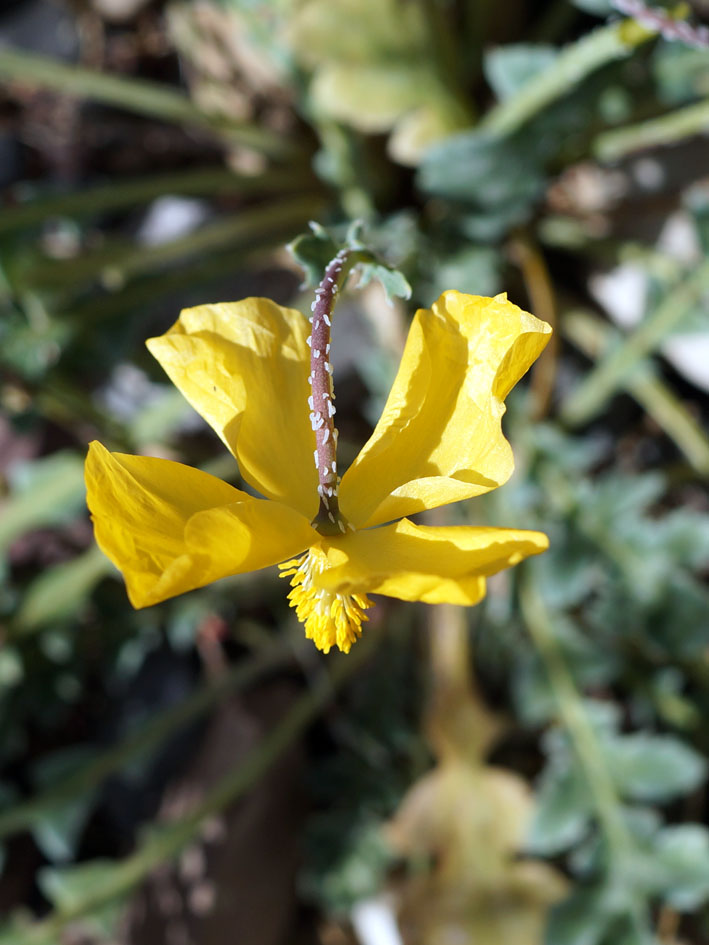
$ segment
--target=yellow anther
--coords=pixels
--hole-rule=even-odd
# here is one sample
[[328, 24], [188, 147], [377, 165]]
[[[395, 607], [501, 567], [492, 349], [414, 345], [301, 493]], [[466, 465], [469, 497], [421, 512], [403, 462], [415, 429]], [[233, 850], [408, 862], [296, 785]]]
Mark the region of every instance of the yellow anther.
[[282, 577], [290, 577], [291, 590], [288, 596], [291, 604], [296, 610], [297, 617], [304, 624], [306, 637], [312, 640], [319, 649], [327, 654], [333, 645], [346, 653], [361, 635], [361, 624], [369, 619], [364, 611], [374, 604], [365, 594], [343, 594], [322, 589], [315, 584], [315, 577], [325, 569], [327, 558], [318, 547], [313, 547], [302, 556], [279, 565]]

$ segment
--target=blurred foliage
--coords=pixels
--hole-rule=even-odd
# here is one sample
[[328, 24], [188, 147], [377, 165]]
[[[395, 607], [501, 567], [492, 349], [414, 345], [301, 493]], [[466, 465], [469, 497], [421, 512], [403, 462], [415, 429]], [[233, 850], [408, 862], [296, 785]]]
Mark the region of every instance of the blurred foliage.
[[525, 844], [533, 802], [528, 785], [515, 773], [490, 765], [485, 759], [506, 726], [487, 710], [471, 681], [469, 644], [463, 611], [444, 605], [433, 610], [430, 620], [431, 692], [426, 729], [438, 764], [408, 791], [387, 831], [394, 848], [411, 861], [429, 862], [432, 866], [405, 881], [401, 896], [401, 922], [407, 941], [428, 945], [456, 937], [469, 941], [541, 941], [548, 905], [563, 898], [566, 883], [556, 869], [538, 861], [520, 860], [517, 854]]
[[[709, 406], [709, 194], [706, 5], [636, 4], [637, 20], [606, 0], [491, 3], [486, 0], [201, 0], [157, 4], [88, 2], [68, 6], [37, 2], [39, 28], [23, 26], [20, 2], [0, 14], [0, 145], [3, 194], [0, 241], [0, 889], [3, 943], [127, 941], [124, 922], [149, 875], [180, 857], [295, 744], [305, 751], [302, 863], [293, 867], [299, 905], [284, 941], [347, 941], [357, 905], [389, 891], [406, 945], [457, 936], [484, 944], [641, 945], [706, 942], [709, 932], [709, 812], [706, 801], [709, 695]], [[230, 580], [141, 612], [130, 610], [119, 576], [95, 548], [83, 503], [82, 463], [87, 441], [97, 437], [114, 449], [176, 458], [238, 483], [238, 471], [144, 353], [143, 340], [167, 328], [183, 305], [257, 294], [309, 308], [298, 268], [281, 248], [316, 220], [323, 223], [293, 247], [311, 282], [338, 241], [358, 240], [357, 219], [386, 266], [370, 272], [394, 295], [426, 306], [446, 287], [486, 295], [501, 291], [556, 326], [555, 340], [511, 402], [505, 424], [517, 458], [517, 475], [502, 489], [453, 512], [458, 520], [546, 530], [552, 549], [520, 570], [491, 579], [486, 602], [466, 614], [387, 602], [347, 661], [320, 660], [299, 644], [282, 588], [270, 572]], [[355, 312], [342, 348], [354, 352], [337, 373], [342, 455], [354, 455], [388, 389], [405, 331], [404, 302], [387, 305], [374, 287], [341, 304]], [[160, 804], [221, 715], [275, 679], [295, 685], [296, 699], [281, 720], [178, 818], [166, 821]], [[269, 835], [258, 854], [282, 862], [278, 841]]]

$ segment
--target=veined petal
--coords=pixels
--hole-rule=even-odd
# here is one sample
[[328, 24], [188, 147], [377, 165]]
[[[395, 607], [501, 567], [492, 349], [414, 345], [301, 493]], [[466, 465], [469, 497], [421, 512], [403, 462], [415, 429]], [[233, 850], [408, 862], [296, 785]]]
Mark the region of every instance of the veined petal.
[[418, 526], [406, 519], [393, 524], [323, 541], [321, 547], [327, 553], [328, 565], [316, 578], [317, 584], [326, 590], [343, 594], [377, 593], [406, 600], [467, 605], [475, 604], [485, 595], [485, 577], [518, 563], [526, 557], [543, 552], [548, 546], [547, 536], [536, 531], [462, 526], [440, 527]]
[[168, 460], [108, 452], [100, 443], [91, 443], [86, 463], [87, 500], [94, 524], [97, 544], [124, 575], [131, 604], [141, 608], [204, 585], [225, 576], [262, 568], [302, 551], [316, 535], [305, 518], [287, 505], [254, 498], [205, 472]]
[[507, 301], [505, 294], [487, 299], [452, 291], [444, 293], [430, 310], [419, 310], [413, 320], [397, 376], [375, 431], [341, 481], [340, 505], [346, 517], [358, 527], [370, 526], [489, 491], [506, 481], [514, 468], [511, 449], [501, 430], [505, 397], [545, 347], [551, 333], [551, 327]]
[[239, 302], [204, 305], [184, 310], [175, 325], [163, 336], [149, 340], [146, 345], [187, 400], [209, 423], [238, 460], [242, 477], [265, 496], [286, 503], [311, 520], [318, 508], [317, 475], [313, 460], [315, 437], [309, 421], [309, 349], [306, 343], [309, 328], [307, 320], [296, 310], [284, 308], [267, 299], [251, 298]]

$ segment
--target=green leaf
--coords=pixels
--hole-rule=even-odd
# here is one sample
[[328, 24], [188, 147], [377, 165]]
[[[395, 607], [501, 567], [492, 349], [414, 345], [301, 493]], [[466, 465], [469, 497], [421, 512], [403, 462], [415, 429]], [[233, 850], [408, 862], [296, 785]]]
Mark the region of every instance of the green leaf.
[[312, 232], [299, 235], [285, 247], [290, 252], [294, 259], [304, 270], [304, 285], [312, 287], [316, 287], [321, 281], [328, 263], [332, 260], [341, 247], [323, 226], [311, 220], [309, 225]]
[[4, 645], [0, 650], [0, 693], [15, 686], [23, 680], [25, 674], [23, 662], [19, 652], [15, 647], [8, 645]]
[[555, 47], [549, 45], [520, 43], [507, 45], [490, 50], [485, 53], [483, 65], [485, 76], [498, 99], [504, 101], [514, 96], [531, 79], [542, 72], [553, 63], [558, 53]]
[[45, 624], [75, 615], [86, 600], [99, 580], [106, 575], [115, 572], [114, 567], [98, 548], [93, 546], [73, 559], [55, 566], [40, 574], [29, 586], [17, 616], [17, 624], [21, 631], [32, 631]]
[[[24, 312], [4, 310], [0, 319], [0, 346], [2, 367], [11, 369], [30, 381], [38, 381], [56, 361], [58, 352], [62, 351], [72, 333], [70, 324], [49, 317], [40, 304], [37, 307], [44, 317], [28, 318]], [[32, 295], [32, 289], [23, 291], [25, 306], [33, 309], [36, 300]]]
[[374, 279], [378, 280], [386, 291], [387, 297], [390, 302], [396, 297], [407, 299], [411, 298], [412, 290], [407, 278], [398, 270], [386, 266], [380, 263], [361, 263], [359, 267], [359, 286], [363, 288]]
[[574, 6], [587, 13], [602, 17], [608, 16], [616, 12], [616, 10], [610, 0], [571, 0]]
[[387, 871], [391, 867], [392, 852], [385, 841], [381, 824], [370, 821], [358, 825], [350, 831], [347, 844], [340, 859], [325, 870], [317, 872], [313, 869], [305, 873], [303, 885], [310, 896], [325, 903], [332, 913], [347, 913], [355, 903], [372, 896], [381, 890]]
[[[537, 569], [547, 604], [554, 609], [560, 609], [577, 606], [595, 590], [600, 579], [598, 564], [589, 554], [588, 544], [580, 541], [565, 529], [562, 533], [559, 541], [552, 542], [551, 548], [539, 561]], [[588, 644], [593, 648], [593, 642]]]
[[70, 911], [82, 905], [89, 899], [100, 897], [103, 890], [112, 888], [115, 877], [120, 870], [120, 866], [107, 859], [97, 859], [79, 865], [63, 868], [45, 867], [39, 871], [38, 880], [41, 890], [59, 911]]
[[428, 150], [419, 170], [417, 184], [424, 193], [451, 201], [451, 221], [465, 241], [486, 243], [499, 241], [513, 227], [529, 219], [534, 204], [543, 192], [545, 180], [544, 159], [538, 141], [549, 142], [550, 135], [517, 135], [514, 139], [500, 139], [488, 133], [474, 131], [453, 135]]
[[10, 806], [16, 802], [17, 798], [17, 791], [15, 787], [4, 782], [0, 781], [0, 811]]
[[536, 807], [531, 827], [525, 846], [530, 853], [542, 856], [553, 856], [579, 842], [587, 831], [591, 820], [592, 806], [587, 787], [575, 769], [551, 762], [542, 775], [536, 797]]
[[[709, 193], [705, 187], [698, 186], [690, 188], [685, 199], [687, 207], [693, 218], [703, 254], [709, 253]], [[706, 63], [706, 52], [702, 51], [701, 55]]]
[[605, 945], [655, 945], [649, 918], [636, 890], [625, 873], [620, 869], [615, 876], [592, 887], [580, 889], [552, 910], [546, 936], [546, 945]]
[[554, 717], [557, 707], [557, 703], [549, 682], [549, 676], [538, 654], [525, 652], [519, 655], [514, 680], [513, 695], [515, 711], [527, 726], [541, 726]]
[[542, 193], [544, 176], [540, 168], [533, 148], [521, 149], [513, 142], [475, 131], [454, 135], [429, 150], [419, 170], [418, 182], [423, 192], [453, 200], [465, 200], [488, 210], [510, 204], [531, 203]]
[[600, 945], [613, 919], [613, 915], [606, 908], [606, 895], [604, 889], [591, 889], [576, 892], [551, 910], [545, 938], [546, 945]]
[[74, 858], [77, 845], [92, 808], [93, 793], [83, 795], [60, 807], [44, 811], [37, 817], [32, 826], [32, 835], [39, 848], [51, 862], [65, 862]]
[[467, 103], [437, 65], [436, 47], [446, 40], [436, 35], [430, 21], [431, 11], [420, 4], [386, 0], [310, 0], [297, 6], [290, 24], [290, 41], [296, 59], [312, 76], [308, 93], [308, 110], [321, 125], [335, 121], [367, 133], [393, 133], [388, 148], [391, 156], [407, 164], [416, 164], [425, 146], [456, 129], [470, 124], [472, 120]]
[[4, 552], [15, 539], [30, 530], [45, 526], [59, 524], [71, 518], [83, 506], [85, 491], [83, 476], [83, 460], [77, 453], [59, 452], [45, 459], [26, 464], [20, 469], [15, 470], [13, 481], [14, 488], [9, 499], [5, 501], [0, 518], [0, 554]]
[[314, 287], [321, 282], [327, 266], [341, 249], [349, 249], [358, 256], [354, 264], [359, 275], [359, 286], [364, 287], [374, 279], [378, 279], [383, 286], [390, 301], [394, 297], [410, 298], [412, 292], [411, 287], [404, 275], [399, 270], [388, 266], [376, 257], [363, 241], [362, 234], [362, 224], [357, 220], [348, 227], [344, 242], [339, 241], [320, 225], [314, 222], [310, 223], [311, 233], [301, 235], [286, 246], [298, 264], [305, 270], [305, 284]]
[[73, 773], [83, 765], [92, 755], [92, 749], [90, 745], [78, 744], [59, 749], [40, 757], [33, 767], [32, 771], [35, 784], [39, 787], [50, 787], [68, 775]]
[[602, 739], [603, 748], [609, 769], [619, 791], [624, 797], [645, 801], [663, 802], [694, 789], [705, 779], [707, 767], [705, 760], [696, 752], [674, 737], [638, 733], [629, 735], [607, 736]]
[[677, 826], [668, 827], [658, 832], [653, 853], [665, 875], [660, 891], [669, 904], [678, 910], [687, 911], [694, 911], [709, 898], [709, 832], [706, 827], [695, 824], [685, 824]]
[[709, 72], [707, 68], [707, 57], [705, 49], [692, 48], [680, 43], [660, 42], [657, 47], [652, 58], [652, 65], [661, 100], [667, 105], [679, 105], [706, 96], [709, 92]]
[[381, 62], [364, 69], [361, 64], [334, 62], [320, 68], [311, 87], [312, 104], [317, 111], [365, 132], [383, 133], [390, 129], [402, 115], [419, 105], [435, 98], [434, 92], [439, 84], [434, 70], [424, 62], [413, 68], [411, 63]]
[[[686, 508], [677, 510], [665, 516], [660, 524], [662, 544], [671, 558], [684, 568], [701, 570], [709, 558], [709, 515], [703, 514], [698, 510]], [[652, 525], [658, 526], [657, 520], [653, 519]]]
[[501, 261], [499, 251], [488, 246], [475, 246], [442, 252], [433, 257], [429, 266], [431, 287], [429, 293], [431, 302], [438, 298], [442, 292], [452, 288], [464, 293], [485, 296], [494, 296], [502, 289], [501, 280]]
[[504, 203], [482, 209], [478, 212], [468, 212], [460, 217], [459, 227], [461, 236], [464, 241], [470, 240], [481, 243], [492, 243], [500, 241], [512, 228], [526, 222], [530, 215], [531, 201], [524, 199], [518, 200], [514, 198], [508, 203]]

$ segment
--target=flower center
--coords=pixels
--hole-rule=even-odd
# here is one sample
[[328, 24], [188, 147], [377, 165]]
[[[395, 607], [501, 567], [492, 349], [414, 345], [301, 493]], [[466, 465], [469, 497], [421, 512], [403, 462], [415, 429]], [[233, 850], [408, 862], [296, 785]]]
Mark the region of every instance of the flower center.
[[306, 637], [314, 642], [318, 649], [328, 653], [332, 646], [337, 646], [341, 651], [348, 653], [352, 645], [361, 635], [361, 624], [369, 619], [363, 612], [374, 604], [365, 594], [344, 594], [328, 591], [316, 586], [314, 578], [326, 568], [327, 558], [320, 549], [313, 547], [300, 557], [280, 564], [281, 577], [290, 577], [291, 590], [288, 596], [291, 606], [295, 608], [298, 619], [304, 624]]

